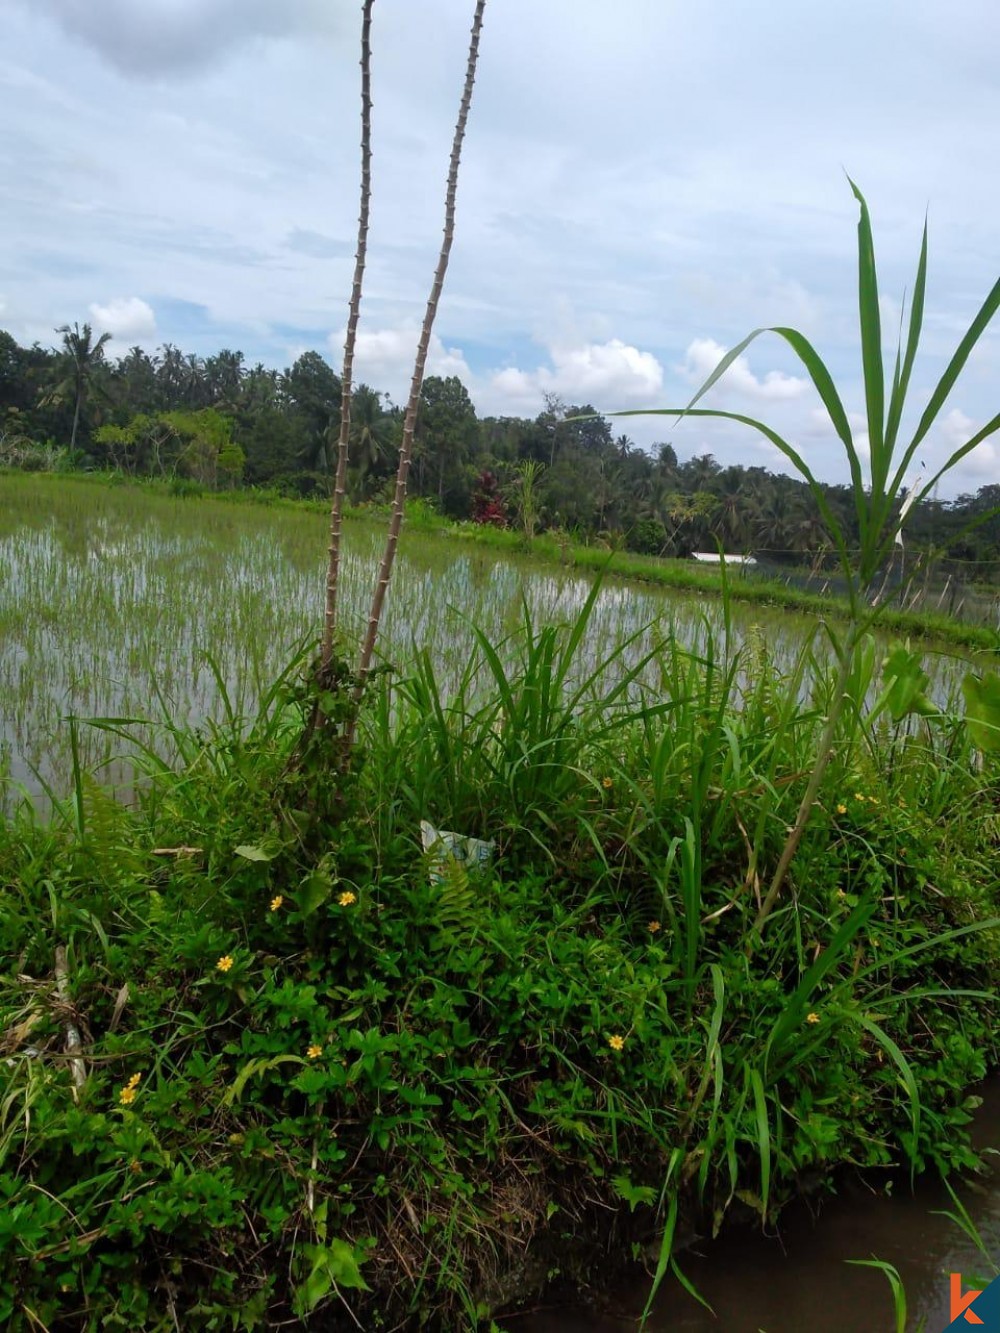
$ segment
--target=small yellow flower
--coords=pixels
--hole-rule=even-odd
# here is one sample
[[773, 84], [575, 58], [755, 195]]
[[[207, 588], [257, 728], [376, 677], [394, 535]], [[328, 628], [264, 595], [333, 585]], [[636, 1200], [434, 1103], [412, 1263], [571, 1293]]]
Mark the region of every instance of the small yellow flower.
[[613, 1034], [608, 1036], [608, 1044], [611, 1049], [615, 1051], [621, 1051], [625, 1043], [625, 1038], [619, 1034]]
[[647, 930], [652, 934], [658, 933], [661, 929], [661, 923], [657, 920], [651, 920], [648, 924]]
[[607, 776], [602, 779], [602, 785], [605, 790], [610, 790], [613, 786], [613, 779], [609, 776]]
[[271, 899], [269, 911], [273, 913], [279, 911], [283, 904], [284, 900], [283, 896], [280, 894]]
[[810, 1024], [816, 1024], [820, 1022], [820, 1016], [815, 1012], [810, 1012], [806, 1018], [806, 1022]]
[[351, 891], [346, 891], [340, 894], [338, 901], [341, 907], [347, 907], [353, 904], [357, 901], [357, 897], [355, 893]]
[[312, 1043], [307, 1050], [307, 1057], [311, 1060], [317, 1059], [322, 1053], [323, 1048], [320, 1044]]
[[136, 1089], [132, 1086], [126, 1086], [119, 1092], [119, 1101], [121, 1105], [129, 1105], [135, 1100], [136, 1094]]
[[234, 959], [228, 955], [223, 955], [217, 962], [216, 967], [220, 972], [227, 973], [234, 966]]
[[864, 794], [860, 792], [854, 792], [854, 799], [859, 802], [864, 802], [866, 798]]
[[836, 897], [839, 899], [844, 899], [848, 896], [843, 888], [838, 888], [836, 891]]
[[142, 1074], [138, 1072], [130, 1076], [126, 1086], [131, 1089], [136, 1089], [142, 1078]]
[[839, 815], [843, 815], [847, 813], [847, 806], [841, 803], [836, 806], [836, 813]]

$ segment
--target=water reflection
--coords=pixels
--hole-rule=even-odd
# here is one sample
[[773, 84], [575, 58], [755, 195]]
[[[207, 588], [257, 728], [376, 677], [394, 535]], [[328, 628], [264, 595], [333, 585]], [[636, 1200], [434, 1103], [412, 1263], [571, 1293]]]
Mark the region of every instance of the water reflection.
[[[203, 502], [192, 504], [124, 489], [67, 487], [64, 494], [39, 483], [39, 500], [16, 520], [9, 507], [0, 526], [0, 762], [6, 754], [12, 776], [36, 797], [45, 781], [62, 793], [68, 786], [67, 715], [163, 719], [161, 709], [191, 725], [221, 714], [220, 679], [237, 713], [251, 712], [261, 690], [288, 661], [295, 645], [316, 634], [321, 623], [326, 535], [323, 515]], [[430, 540], [406, 533], [387, 604], [380, 648], [383, 658], [404, 672], [416, 648], [432, 646], [445, 695], [455, 687], [473, 652], [473, 622], [495, 637], [514, 633], [526, 605], [537, 624], [569, 620], [583, 607], [592, 579], [471, 548], [462, 538]], [[623, 658], [636, 662], [657, 636], [672, 636], [695, 651], [725, 652], [727, 633], [720, 601], [606, 581], [578, 659], [581, 673], [641, 631]], [[728, 650], [733, 653], [753, 638], [766, 645], [771, 670], [790, 671], [805, 639], [814, 638], [824, 652], [816, 620], [736, 603], [729, 626]], [[360, 639], [384, 533], [372, 524], [348, 523], [342, 578], [342, 617], [348, 641]], [[122, 742], [88, 729], [81, 732], [86, 764], [101, 766], [104, 781], [127, 783], [129, 770], [115, 760]], [[939, 696], [951, 692], [958, 668], [948, 657], [928, 658]], [[163, 734], [147, 727], [145, 741], [164, 748]]]

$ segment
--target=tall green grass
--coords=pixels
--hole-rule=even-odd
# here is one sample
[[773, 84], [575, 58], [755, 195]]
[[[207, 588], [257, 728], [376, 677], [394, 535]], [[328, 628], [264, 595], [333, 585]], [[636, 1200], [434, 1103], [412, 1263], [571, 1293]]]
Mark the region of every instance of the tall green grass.
[[[584, 1271], [610, 1246], [619, 1261], [654, 1246], [657, 1276], [682, 1266], [675, 1239], [692, 1221], [709, 1233], [739, 1214], [766, 1225], [807, 1176], [829, 1186], [840, 1166], [960, 1169], [971, 1164], [964, 1091], [995, 1059], [998, 926], [996, 755], [982, 754], [959, 708], [894, 717], [880, 647], [863, 637], [844, 681], [818, 626], [789, 653], [739, 626], [726, 602], [685, 641], [666, 624], [621, 623], [621, 605], [596, 586], [560, 622], [550, 605], [524, 600], [503, 632], [472, 620], [459, 669], [427, 653], [370, 681], [350, 758], [322, 731], [303, 746], [312, 704], [306, 660], [282, 674], [252, 707], [215, 670], [219, 720], [193, 728], [174, 715], [166, 688], [136, 742], [146, 773], [135, 808], [120, 807], [83, 762], [88, 731], [121, 748], [132, 726], [113, 715], [75, 728], [77, 760], [46, 826], [25, 805], [0, 830], [0, 923], [12, 962], [0, 980], [0, 1021], [11, 1084], [2, 1104], [0, 1179], [13, 1229], [0, 1234], [0, 1314], [13, 1329], [80, 1318], [154, 1327], [212, 1318], [247, 1328], [343, 1311], [467, 1328], [531, 1286], [524, 1267]], [[846, 697], [786, 895], [757, 948], [749, 947], [764, 892], [825, 739], [835, 691]], [[432, 875], [418, 833], [421, 821], [497, 843], [489, 869]], [[75, 1104], [63, 1044], [68, 1014], [85, 1034], [86, 1083]], [[53, 988], [55, 949], [68, 956], [69, 1010]]]

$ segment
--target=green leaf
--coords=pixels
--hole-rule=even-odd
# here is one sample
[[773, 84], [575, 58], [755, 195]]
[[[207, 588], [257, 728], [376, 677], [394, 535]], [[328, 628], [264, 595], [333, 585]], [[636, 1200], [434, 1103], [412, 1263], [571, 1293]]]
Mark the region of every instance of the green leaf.
[[651, 1205], [656, 1202], [657, 1192], [652, 1186], [635, 1186], [626, 1175], [612, 1177], [611, 1183], [617, 1195], [629, 1205], [630, 1211], [634, 1212], [636, 1207], [640, 1205]]
[[969, 672], [962, 681], [962, 690], [966, 705], [966, 721], [973, 743], [983, 751], [1000, 751], [1000, 675], [993, 673], [982, 676]]
[[[886, 431], [886, 446], [890, 454], [895, 445], [910, 378], [922, 327], [925, 295], [928, 239], [927, 221], [925, 216], [920, 255], [911, 309], [909, 330], [906, 351], [903, 359], [901, 372], [895, 376], [890, 402]], [[897, 492], [903, 480], [908, 460], [904, 460], [904, 464], [897, 472], [891, 488], [893, 494]]]
[[893, 650], [883, 664], [883, 675], [885, 686], [881, 702], [888, 708], [893, 720], [897, 722], [910, 713], [915, 713], [921, 716], [936, 716], [939, 712], [924, 694], [930, 680], [923, 670], [920, 655], [900, 645]]
[[888, 467], [884, 444], [884, 372], [877, 276], [870, 215], [864, 196], [853, 181], [848, 178], [852, 190], [861, 208], [858, 228], [859, 306], [863, 369], [871, 458], [872, 506], [884, 490]]
[[334, 883], [330, 873], [317, 869], [304, 878], [294, 896], [298, 907], [305, 917], [313, 913], [329, 899], [333, 891]]
[[251, 1078], [265, 1073], [285, 1063], [305, 1064], [303, 1058], [297, 1055], [283, 1054], [271, 1058], [263, 1057], [250, 1060], [237, 1074], [230, 1088], [223, 1097], [223, 1105], [232, 1105], [240, 1099], [247, 1083]]
[[749, 1077], [754, 1099], [755, 1119], [757, 1135], [757, 1145], [760, 1162], [761, 1176], [761, 1206], [762, 1222], [766, 1222], [770, 1188], [771, 1162], [771, 1151], [770, 1130], [765, 1092], [760, 1074], [757, 1069], [750, 1069]]
[[274, 859], [277, 854], [277, 851], [267, 851], [259, 846], [243, 844], [238, 846], [234, 849], [235, 854], [251, 862], [268, 862]]

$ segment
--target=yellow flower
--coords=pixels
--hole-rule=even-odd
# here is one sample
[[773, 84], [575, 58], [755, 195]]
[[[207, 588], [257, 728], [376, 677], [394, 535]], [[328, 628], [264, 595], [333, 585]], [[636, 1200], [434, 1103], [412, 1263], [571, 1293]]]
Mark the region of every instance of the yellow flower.
[[322, 1053], [323, 1048], [320, 1044], [312, 1043], [307, 1050], [307, 1057], [311, 1060], [317, 1059]]
[[860, 792], [854, 792], [854, 799], [859, 802], [864, 802], [866, 798], [864, 794]]
[[836, 813], [839, 815], [843, 815], [847, 813], [847, 806], [841, 803], [836, 806]]
[[356, 894], [351, 891], [346, 891], [341, 893], [338, 900], [340, 906], [345, 907], [349, 906], [355, 903], [357, 900]]
[[273, 913], [278, 911], [282, 907], [284, 899], [282, 895], [278, 894], [271, 901], [269, 910]]
[[136, 1090], [134, 1086], [126, 1086], [119, 1092], [119, 1102], [123, 1105], [129, 1105], [135, 1100], [136, 1094]]
[[607, 776], [602, 779], [602, 785], [605, 790], [610, 790], [613, 786], [613, 779], [609, 776]]
[[625, 1043], [625, 1038], [619, 1034], [613, 1034], [608, 1036], [608, 1044], [611, 1049], [615, 1051], [621, 1051]]
[[810, 1012], [806, 1018], [806, 1022], [810, 1024], [816, 1024], [820, 1022], [820, 1016], [815, 1012]]
[[647, 928], [651, 934], [655, 934], [661, 930], [661, 923], [657, 920], [653, 920], [648, 923]]
[[232, 957], [228, 955], [221, 956], [216, 964], [217, 970], [226, 973], [233, 967], [234, 961]]
[[142, 1074], [138, 1072], [130, 1076], [126, 1086], [130, 1089], [136, 1089], [142, 1078]]
[[838, 888], [836, 891], [836, 897], [840, 899], [844, 899], [848, 896], [843, 888]]

